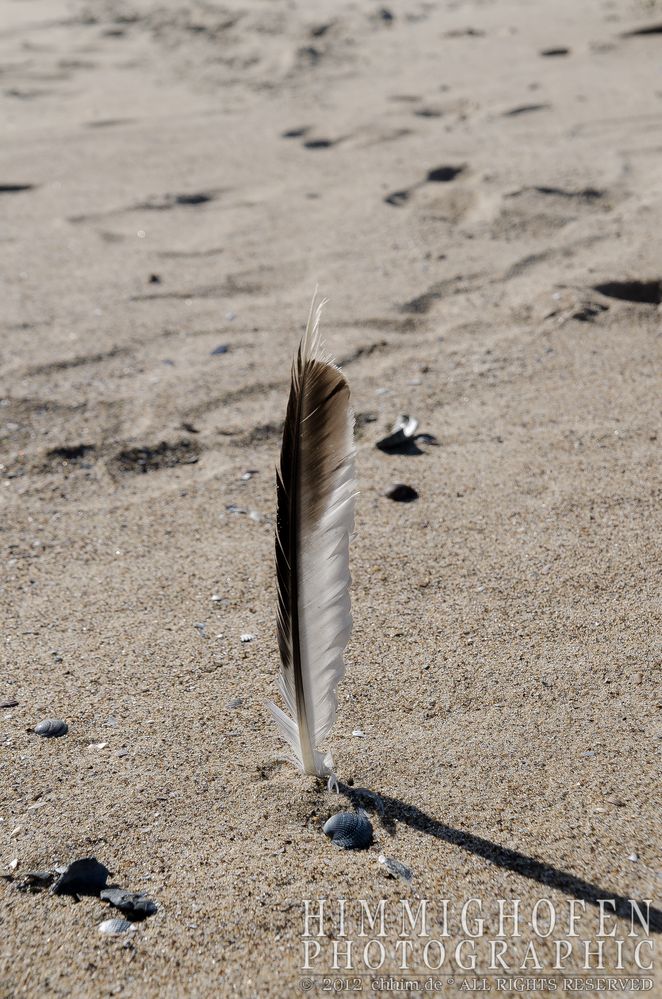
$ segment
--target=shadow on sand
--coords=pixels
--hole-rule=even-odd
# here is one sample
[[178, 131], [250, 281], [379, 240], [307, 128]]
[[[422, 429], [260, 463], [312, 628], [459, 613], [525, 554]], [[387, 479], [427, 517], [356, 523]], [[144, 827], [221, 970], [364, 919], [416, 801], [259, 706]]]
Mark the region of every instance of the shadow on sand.
[[[360, 806], [377, 812], [388, 831], [394, 832], [396, 822], [401, 822], [421, 832], [459, 847], [488, 861], [498, 867], [518, 874], [577, 899], [596, 906], [599, 899], [608, 899], [616, 908], [609, 907], [605, 912], [630, 920], [632, 913], [631, 900], [553, 866], [475, 835], [452, 827], [438, 821], [413, 805], [378, 793], [365, 788], [354, 788], [339, 782], [339, 791], [356, 807]], [[662, 910], [649, 907], [649, 929], [651, 933], [662, 933]], [[646, 916], [647, 903], [635, 899], [643, 915]]]

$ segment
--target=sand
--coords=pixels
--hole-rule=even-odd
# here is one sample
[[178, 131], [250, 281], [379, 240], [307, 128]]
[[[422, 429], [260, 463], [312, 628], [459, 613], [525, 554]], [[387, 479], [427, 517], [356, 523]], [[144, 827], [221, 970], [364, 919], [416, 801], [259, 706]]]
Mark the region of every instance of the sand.
[[[490, 971], [485, 941], [495, 936], [498, 900], [522, 900], [523, 935], [508, 941], [512, 979], [535, 940], [542, 972], [529, 960], [523, 973], [563, 983], [564, 972], [588, 976], [579, 950], [554, 972], [554, 941], [567, 937], [568, 905], [587, 904], [577, 939], [597, 940], [598, 898], [615, 899], [620, 916], [606, 925], [626, 941], [621, 971], [614, 950], [604, 950], [607, 973], [655, 977], [636, 963], [624, 899], [659, 899], [655, 737], [659, 508], [656, 504], [662, 97], [659, 33], [626, 34], [662, 23], [656, 4], [588, 2], [338, 3], [232, 0], [226, 3], [6, 1], [0, 31], [2, 154], [0, 457], [3, 652], [1, 728], [0, 817], [1, 996], [283, 997], [302, 993], [304, 899], [371, 903], [429, 900], [438, 936], [441, 900], [448, 899], [449, 958], [440, 972], [444, 995]], [[330, 749], [344, 790], [338, 797], [280, 760], [282, 748], [264, 705], [275, 694], [274, 475], [293, 355], [316, 283], [328, 298], [322, 329], [350, 382], [357, 421], [359, 496], [352, 556], [354, 626]], [[18, 891], [25, 873], [95, 855], [123, 888], [150, 893], [160, 910], [127, 937], [105, 939], [97, 926], [114, 912], [97, 898], [72, 899]], [[374, 824], [375, 844], [368, 852], [337, 851], [320, 831], [330, 814], [363, 801]], [[485, 923], [474, 973], [453, 963], [463, 903], [480, 899]], [[404, 411], [439, 443], [420, 442], [420, 454], [386, 455], [373, 446]], [[542, 897], [557, 907], [559, 925], [543, 940], [530, 927], [532, 906]], [[380, 974], [426, 980], [420, 946], [406, 974], [392, 955], [396, 926]], [[326, 927], [311, 994], [322, 994], [331, 968], [332, 927]], [[36, 722], [65, 718], [69, 735], [48, 741], [31, 733]], [[380, 853], [411, 867], [414, 885], [384, 875]], [[383, 496], [394, 481], [414, 486], [420, 498], [404, 505]], [[382, 818], [371, 796], [351, 795], [348, 782], [381, 795]], [[545, 995], [553, 986], [538, 981], [524, 991]]]

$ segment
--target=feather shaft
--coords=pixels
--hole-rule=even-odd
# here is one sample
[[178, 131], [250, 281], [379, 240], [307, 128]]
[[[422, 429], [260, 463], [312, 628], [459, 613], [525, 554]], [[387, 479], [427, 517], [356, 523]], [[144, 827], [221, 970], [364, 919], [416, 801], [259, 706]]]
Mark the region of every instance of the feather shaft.
[[353, 417], [349, 404], [349, 389], [343, 373], [334, 365], [322, 345], [318, 328], [322, 305], [313, 300], [306, 329], [294, 362], [277, 479], [276, 563], [278, 592], [278, 640], [282, 667], [278, 685], [289, 714], [270, 704], [277, 725], [291, 748], [296, 765], [306, 774], [330, 775], [331, 762], [318, 748], [334, 723], [337, 705], [336, 688], [344, 673], [343, 652], [351, 631], [349, 553], [356, 485], [354, 474]]

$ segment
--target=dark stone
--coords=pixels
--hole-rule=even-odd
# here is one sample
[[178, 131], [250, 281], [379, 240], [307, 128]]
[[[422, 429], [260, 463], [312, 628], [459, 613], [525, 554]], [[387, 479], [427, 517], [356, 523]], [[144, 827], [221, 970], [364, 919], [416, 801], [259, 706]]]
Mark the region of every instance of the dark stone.
[[404, 484], [396, 484], [388, 489], [385, 493], [386, 497], [396, 502], [408, 503], [416, 500], [420, 494], [411, 486]]
[[100, 898], [106, 901], [119, 910], [131, 921], [141, 921], [156, 913], [158, 909], [156, 903], [146, 895], [142, 893], [132, 893], [116, 887], [111, 887], [101, 891]]
[[93, 857], [74, 861], [63, 872], [53, 886], [52, 893], [58, 895], [75, 895], [98, 896], [105, 886], [110, 873], [108, 869]]

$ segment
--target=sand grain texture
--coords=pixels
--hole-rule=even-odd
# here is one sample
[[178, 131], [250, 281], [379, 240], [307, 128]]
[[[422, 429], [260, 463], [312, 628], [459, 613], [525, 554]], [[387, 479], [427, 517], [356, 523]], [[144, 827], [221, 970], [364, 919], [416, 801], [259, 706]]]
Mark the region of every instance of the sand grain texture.
[[[0, 995], [134, 998], [293, 996], [301, 975], [303, 898], [401, 899], [410, 889], [380, 870], [379, 852], [407, 865], [423, 898], [481, 899], [491, 921], [497, 898], [552, 899], [561, 911], [571, 897], [657, 898], [655, 729], [659, 511], [657, 418], [660, 310], [653, 284], [614, 299], [593, 289], [610, 282], [659, 282], [662, 100], [659, 34], [626, 34], [657, 21], [653, 5], [596, 2], [391, 3], [389, 17], [373, 4], [232, 0], [225, 3], [6, 1], [0, 31], [1, 166], [0, 469], [3, 649], [0, 700], [19, 703], [1, 710], [0, 865], [15, 878], [1, 883]], [[330, 301], [322, 322], [328, 345], [345, 366], [358, 416], [359, 503], [352, 557], [354, 626], [337, 723], [329, 741], [341, 779], [383, 795], [387, 821], [372, 812], [376, 846], [365, 854], [335, 850], [320, 828], [342, 803], [277, 759], [282, 749], [263, 703], [275, 693], [274, 477], [291, 360], [316, 282]], [[160, 906], [129, 938], [104, 939], [97, 925], [114, 914], [103, 902], [19, 893], [21, 874], [95, 855], [124, 889], [150, 894]], [[373, 447], [400, 412], [414, 414], [440, 445], [420, 444], [421, 454], [387, 455]], [[66, 719], [69, 734], [49, 741], [28, 733], [43, 718]], [[383, 493], [395, 481], [413, 486], [419, 500], [393, 504]], [[549, 962], [554, 935], [539, 948]], [[528, 937], [512, 949], [521, 962]]]

